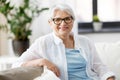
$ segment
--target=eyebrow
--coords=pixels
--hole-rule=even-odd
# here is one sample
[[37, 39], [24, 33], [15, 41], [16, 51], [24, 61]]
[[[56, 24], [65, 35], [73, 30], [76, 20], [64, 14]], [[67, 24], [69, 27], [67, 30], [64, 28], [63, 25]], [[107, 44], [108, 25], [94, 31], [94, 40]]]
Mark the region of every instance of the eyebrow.
[[[60, 17], [59, 17], [54, 17], [51, 19], [57, 18], [59, 18], [64, 19]], [[64, 17], [64, 18], [71, 17], [73, 16], [68, 16]]]

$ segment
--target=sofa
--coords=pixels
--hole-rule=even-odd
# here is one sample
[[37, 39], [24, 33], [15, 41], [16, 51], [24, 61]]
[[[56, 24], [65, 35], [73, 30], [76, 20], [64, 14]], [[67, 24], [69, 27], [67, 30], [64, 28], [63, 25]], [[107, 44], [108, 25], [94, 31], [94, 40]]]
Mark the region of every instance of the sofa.
[[97, 51], [103, 63], [109, 67], [109, 69], [113, 71], [116, 75], [116, 79], [119, 80], [120, 80], [120, 68], [119, 70], [120, 66], [120, 41], [116, 42], [100, 42], [95, 44]]
[[31, 67], [22, 67], [10, 69], [6, 70], [0, 71], [0, 80], [32, 80], [39, 76], [41, 76], [41, 75], [43, 72], [43, 67], [33, 67], [29, 66]]
[[[116, 80], [120, 80], [120, 69], [119, 71], [120, 63], [120, 42], [113, 42], [115, 43], [111, 42], [98, 42], [100, 43], [95, 43], [96, 48], [100, 57], [104, 64], [105, 64], [115, 73], [117, 78]], [[11, 69], [3, 71], [0, 72], [0, 80], [33, 80], [35, 77], [40, 76], [43, 72], [43, 68], [41, 67], [21, 67], [19, 68]]]

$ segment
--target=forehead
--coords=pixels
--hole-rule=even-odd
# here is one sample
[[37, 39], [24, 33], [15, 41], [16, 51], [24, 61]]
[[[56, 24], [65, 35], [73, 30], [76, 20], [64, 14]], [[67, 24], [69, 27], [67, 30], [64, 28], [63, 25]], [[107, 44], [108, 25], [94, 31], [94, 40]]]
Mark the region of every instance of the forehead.
[[54, 17], [59, 17], [63, 18], [71, 15], [66, 11], [64, 10], [55, 10], [53, 16]]

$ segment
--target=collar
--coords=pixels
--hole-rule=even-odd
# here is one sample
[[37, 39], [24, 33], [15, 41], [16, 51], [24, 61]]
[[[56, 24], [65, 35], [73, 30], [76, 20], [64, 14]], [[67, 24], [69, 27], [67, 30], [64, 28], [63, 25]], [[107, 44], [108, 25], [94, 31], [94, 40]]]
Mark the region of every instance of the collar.
[[[61, 40], [58, 36], [57, 37], [53, 31], [52, 36], [53, 34], [53, 39], [55, 43], [55, 44], [59, 45], [57, 44], [63, 43], [62, 38]], [[72, 31], [70, 34], [73, 35], [73, 33]], [[73, 36], [73, 37], [74, 37], [75, 36]]]
[[52, 36], [53, 34], [53, 39], [55, 43], [55, 44], [59, 45], [57, 44], [63, 43], [62, 38], [61, 40], [58, 36], [57, 37], [53, 31]]

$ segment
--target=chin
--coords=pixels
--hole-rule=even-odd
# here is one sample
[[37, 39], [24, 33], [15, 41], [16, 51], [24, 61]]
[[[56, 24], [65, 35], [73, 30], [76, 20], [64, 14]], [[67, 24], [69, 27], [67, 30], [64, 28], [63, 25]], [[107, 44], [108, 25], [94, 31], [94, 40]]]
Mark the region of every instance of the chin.
[[61, 32], [58, 34], [63, 35], [67, 35], [71, 33], [69, 32]]

